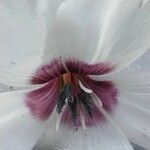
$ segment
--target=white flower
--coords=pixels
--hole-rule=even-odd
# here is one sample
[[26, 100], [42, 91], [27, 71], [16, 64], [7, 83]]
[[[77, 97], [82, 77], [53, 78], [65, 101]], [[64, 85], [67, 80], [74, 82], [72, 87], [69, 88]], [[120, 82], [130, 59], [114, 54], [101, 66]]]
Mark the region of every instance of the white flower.
[[36, 144], [43, 134], [49, 134], [43, 143], [49, 143], [49, 148], [71, 150], [100, 150], [131, 150], [133, 149], [129, 141], [136, 143], [148, 149], [150, 148], [150, 130], [149, 126], [150, 120], [150, 100], [150, 72], [144, 72], [137, 73], [130, 65], [147, 51], [150, 46], [150, 0], [100, 0], [41, 0], [37, 1], [31, 0], [1, 0], [0, 5], [0, 83], [24, 89], [0, 94], [0, 150], [31, 150]]

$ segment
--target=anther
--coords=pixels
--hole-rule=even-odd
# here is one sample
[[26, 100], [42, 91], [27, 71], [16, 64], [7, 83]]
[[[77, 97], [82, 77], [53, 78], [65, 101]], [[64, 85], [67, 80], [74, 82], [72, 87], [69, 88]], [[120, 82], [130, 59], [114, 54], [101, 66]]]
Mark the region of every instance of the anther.
[[64, 86], [60, 92], [58, 97], [57, 106], [57, 112], [60, 113], [61, 113], [62, 109], [66, 103], [67, 102], [72, 102], [73, 100], [73, 95], [72, 86], [69, 84], [68, 84], [64, 85]]
[[93, 105], [92, 98], [90, 94], [85, 92], [82, 90], [81, 91], [80, 95], [79, 93], [79, 98], [82, 103], [87, 111], [90, 117], [93, 118], [92, 109]]
[[71, 102], [68, 102], [69, 107], [70, 107], [72, 119], [73, 125], [76, 126], [76, 122], [77, 112], [77, 101], [75, 99]]
[[65, 104], [65, 96], [64, 92], [61, 91], [59, 94], [57, 103], [57, 107], [56, 110], [57, 108], [57, 113], [60, 114], [61, 113], [63, 108]]

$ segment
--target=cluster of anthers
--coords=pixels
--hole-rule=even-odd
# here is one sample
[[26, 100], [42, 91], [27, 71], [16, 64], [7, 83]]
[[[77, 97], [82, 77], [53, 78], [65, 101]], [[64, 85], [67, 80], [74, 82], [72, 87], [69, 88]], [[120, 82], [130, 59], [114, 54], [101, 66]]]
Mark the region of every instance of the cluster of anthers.
[[75, 127], [77, 130], [81, 125], [85, 131], [87, 126], [91, 126], [95, 125], [104, 119], [105, 119], [101, 111], [101, 107], [107, 111], [112, 112], [113, 109], [117, 102], [117, 90], [113, 82], [109, 81], [98, 81], [94, 80], [89, 76], [96, 75], [101, 75], [106, 74], [112, 71], [113, 69], [111, 65], [107, 63], [92, 64], [92, 65], [79, 61], [75, 60], [61, 61], [58, 58], [48, 65], [42, 66], [36, 73], [32, 79], [32, 83], [37, 84], [42, 84], [42, 87], [32, 92], [28, 93], [26, 102], [31, 111], [33, 115], [41, 119], [48, 119], [53, 111], [56, 110], [59, 115], [56, 125], [56, 129], [58, 130], [61, 123], [67, 124], [67, 125]]
[[[80, 114], [82, 126], [84, 127], [85, 130], [85, 122], [83, 113], [83, 109], [85, 109], [87, 114], [89, 115], [89, 117], [93, 118], [93, 113], [92, 108], [94, 104], [92, 100], [92, 91], [91, 89], [87, 89], [82, 83], [81, 79], [80, 78], [77, 74], [73, 74], [73, 73], [68, 72], [64, 74], [60, 77], [60, 90], [58, 99], [57, 104], [57, 110], [58, 114], [60, 114], [64, 112], [63, 109], [65, 109], [65, 105], [68, 105], [70, 109], [71, 113], [72, 121], [74, 126], [77, 126], [76, 122], [77, 118], [77, 112], [81, 113]], [[102, 107], [102, 103], [103, 102], [99, 101], [100, 105], [98, 106]], [[85, 108], [82, 108], [83, 107]], [[78, 109], [80, 110], [77, 110]]]

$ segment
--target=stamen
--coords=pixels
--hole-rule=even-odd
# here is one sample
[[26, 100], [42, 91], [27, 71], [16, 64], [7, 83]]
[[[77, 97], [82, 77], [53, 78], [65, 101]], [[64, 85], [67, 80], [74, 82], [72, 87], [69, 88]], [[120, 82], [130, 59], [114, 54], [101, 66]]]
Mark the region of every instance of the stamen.
[[79, 110], [80, 114], [80, 119], [82, 127], [84, 130], [85, 132], [87, 129], [87, 125], [86, 127], [85, 119], [82, 108], [81, 107], [83, 106], [80, 106]]
[[63, 58], [61, 57], [60, 56], [60, 60], [63, 66], [67, 73], [68, 71], [69, 73], [69, 69], [68, 69], [66, 64]]
[[75, 121], [77, 116], [77, 102], [74, 98], [73, 94], [73, 90], [71, 80], [71, 73], [67, 72], [68, 73], [63, 74], [63, 80], [64, 84], [63, 82], [64, 85], [61, 91], [60, 98], [58, 99], [57, 112], [60, 113], [64, 105], [67, 103], [70, 109], [72, 117], [73, 124], [75, 125]]
[[65, 105], [62, 111], [58, 116], [56, 123], [56, 131], [58, 131], [60, 127], [61, 119], [63, 115], [64, 111], [66, 108], [66, 107]]
[[72, 102], [74, 98], [73, 96], [73, 92], [72, 87], [70, 84], [66, 84], [63, 89], [63, 92], [65, 96], [65, 100], [69, 101], [67, 102]]
[[83, 89], [79, 95], [79, 98], [81, 102], [82, 102], [90, 117], [93, 118], [92, 109], [93, 105], [92, 98], [90, 94], [85, 92], [84, 93]]
[[101, 109], [103, 106], [103, 104], [100, 98], [95, 94], [93, 94], [93, 98], [94, 96], [93, 100], [94, 104], [98, 107], [97, 108]]
[[93, 98], [93, 102], [97, 105], [96, 106], [99, 108], [103, 107], [103, 103], [101, 99], [94, 93], [92, 94]]
[[74, 98], [73, 102], [68, 102], [69, 107], [70, 107], [72, 118], [73, 125], [76, 126], [76, 122], [77, 112], [77, 102]]
[[71, 82], [71, 73], [66, 73], [64, 74], [63, 75], [63, 80], [64, 84], [63, 82], [63, 87], [60, 92], [58, 97], [57, 106], [57, 112], [60, 114], [62, 110], [62, 109], [67, 102], [72, 102], [73, 100], [73, 94]]
[[87, 93], [92, 93], [93, 91], [92, 90], [85, 87], [79, 79], [79, 85], [81, 89]]
[[65, 101], [66, 97], [65, 99], [65, 94], [62, 92], [60, 92], [58, 98], [57, 104], [57, 108], [56, 109], [58, 114], [60, 114], [66, 102]]
[[59, 116], [58, 114], [58, 118], [56, 122], [56, 131], [58, 131], [60, 127], [61, 117], [62, 119], [62, 112]]

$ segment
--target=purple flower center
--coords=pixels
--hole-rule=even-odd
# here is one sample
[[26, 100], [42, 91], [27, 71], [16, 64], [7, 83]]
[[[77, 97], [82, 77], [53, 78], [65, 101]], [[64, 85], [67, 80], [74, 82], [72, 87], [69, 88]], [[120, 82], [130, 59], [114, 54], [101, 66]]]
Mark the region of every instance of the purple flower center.
[[76, 127], [83, 126], [91, 126], [95, 125], [105, 119], [100, 109], [102, 106], [107, 112], [112, 112], [115, 107], [117, 103], [117, 97], [118, 91], [112, 81], [98, 81], [94, 80], [89, 76], [99, 75], [103, 75], [108, 73], [112, 71], [114, 67], [113, 68], [111, 64], [107, 63], [88, 64], [81, 61], [73, 60], [67, 60], [63, 62], [61, 59], [56, 59], [50, 63], [39, 68], [31, 80], [32, 84], [41, 84], [42, 87], [27, 94], [26, 104], [29, 108], [34, 116], [40, 119], [45, 120], [49, 118], [53, 111], [56, 111], [59, 115], [58, 124], [63, 123], [72, 126]]

